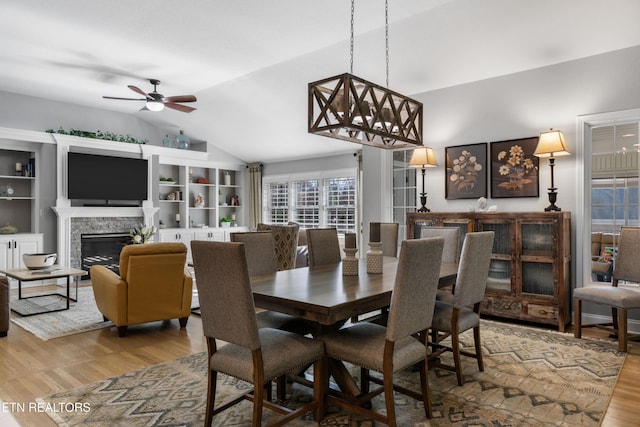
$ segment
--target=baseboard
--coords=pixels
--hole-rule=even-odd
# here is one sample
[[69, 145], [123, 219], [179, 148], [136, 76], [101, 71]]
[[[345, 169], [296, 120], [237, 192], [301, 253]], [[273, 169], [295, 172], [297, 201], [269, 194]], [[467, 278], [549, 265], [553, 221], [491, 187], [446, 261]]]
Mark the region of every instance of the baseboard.
[[[582, 323], [585, 325], [596, 323], [602, 323], [611, 322], [611, 316], [606, 316], [594, 314], [586, 313], [582, 312]], [[635, 333], [640, 333], [640, 320], [632, 319], [628, 319], [628, 332]]]

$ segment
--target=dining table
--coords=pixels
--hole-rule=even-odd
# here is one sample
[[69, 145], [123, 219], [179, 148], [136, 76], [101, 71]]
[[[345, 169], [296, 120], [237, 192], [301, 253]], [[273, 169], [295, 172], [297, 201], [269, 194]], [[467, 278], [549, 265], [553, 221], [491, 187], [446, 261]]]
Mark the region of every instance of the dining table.
[[[271, 274], [252, 277], [251, 283], [255, 307], [284, 313], [312, 321], [318, 324], [318, 335], [323, 330], [342, 327], [346, 321], [359, 315], [387, 308], [390, 304], [399, 258], [384, 256], [382, 273], [367, 273], [366, 260], [360, 260], [358, 275], [344, 275], [341, 263], [284, 270]], [[342, 394], [356, 398], [360, 391], [344, 365], [332, 360], [329, 369]], [[458, 263], [442, 263], [440, 267], [439, 288], [454, 285], [457, 275]]]

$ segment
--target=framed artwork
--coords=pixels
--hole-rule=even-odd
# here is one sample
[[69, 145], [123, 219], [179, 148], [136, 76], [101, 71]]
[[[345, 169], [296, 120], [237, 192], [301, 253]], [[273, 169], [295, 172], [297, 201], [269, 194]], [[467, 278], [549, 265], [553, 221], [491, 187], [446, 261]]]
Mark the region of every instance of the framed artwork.
[[495, 142], [491, 142], [491, 198], [526, 197], [539, 197], [539, 158], [533, 155], [538, 142], [538, 137], [517, 139]]
[[445, 149], [446, 158], [445, 199], [476, 199], [482, 197], [487, 197], [487, 143], [480, 143], [476, 144], [447, 147]]

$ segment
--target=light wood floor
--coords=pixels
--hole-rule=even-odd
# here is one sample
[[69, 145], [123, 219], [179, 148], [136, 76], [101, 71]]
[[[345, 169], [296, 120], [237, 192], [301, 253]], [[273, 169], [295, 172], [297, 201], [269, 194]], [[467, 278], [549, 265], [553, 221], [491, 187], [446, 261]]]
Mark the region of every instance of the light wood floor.
[[[118, 338], [115, 328], [106, 329], [45, 341], [40, 340], [30, 333], [12, 324], [7, 338], [0, 338], [0, 398], [5, 404], [20, 402], [27, 405], [40, 397], [145, 367], [206, 350], [200, 318], [192, 315], [186, 329], [180, 330], [177, 320], [130, 327], [127, 338]], [[601, 426], [637, 426], [640, 418], [640, 407], [637, 403], [637, 397], [640, 392], [640, 343], [633, 343], [612, 396], [610, 404]], [[45, 427], [56, 425], [46, 414], [34, 412], [18, 413], [13, 414], [21, 426]], [[590, 328], [584, 330], [583, 336], [606, 339], [605, 332]]]

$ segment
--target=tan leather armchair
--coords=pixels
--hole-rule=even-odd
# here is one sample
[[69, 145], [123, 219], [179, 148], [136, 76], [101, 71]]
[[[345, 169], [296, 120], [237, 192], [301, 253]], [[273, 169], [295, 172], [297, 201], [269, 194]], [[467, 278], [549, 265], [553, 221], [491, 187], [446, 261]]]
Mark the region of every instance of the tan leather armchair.
[[192, 298], [192, 277], [185, 268], [187, 248], [183, 243], [149, 243], [137, 245], [128, 245], [123, 248], [120, 255], [120, 276], [101, 265], [92, 266], [90, 272], [93, 289], [97, 306], [105, 318], [113, 322], [118, 329], [119, 336], [126, 336], [127, 326], [141, 323], [178, 318], [181, 327], [185, 327], [190, 313]]

